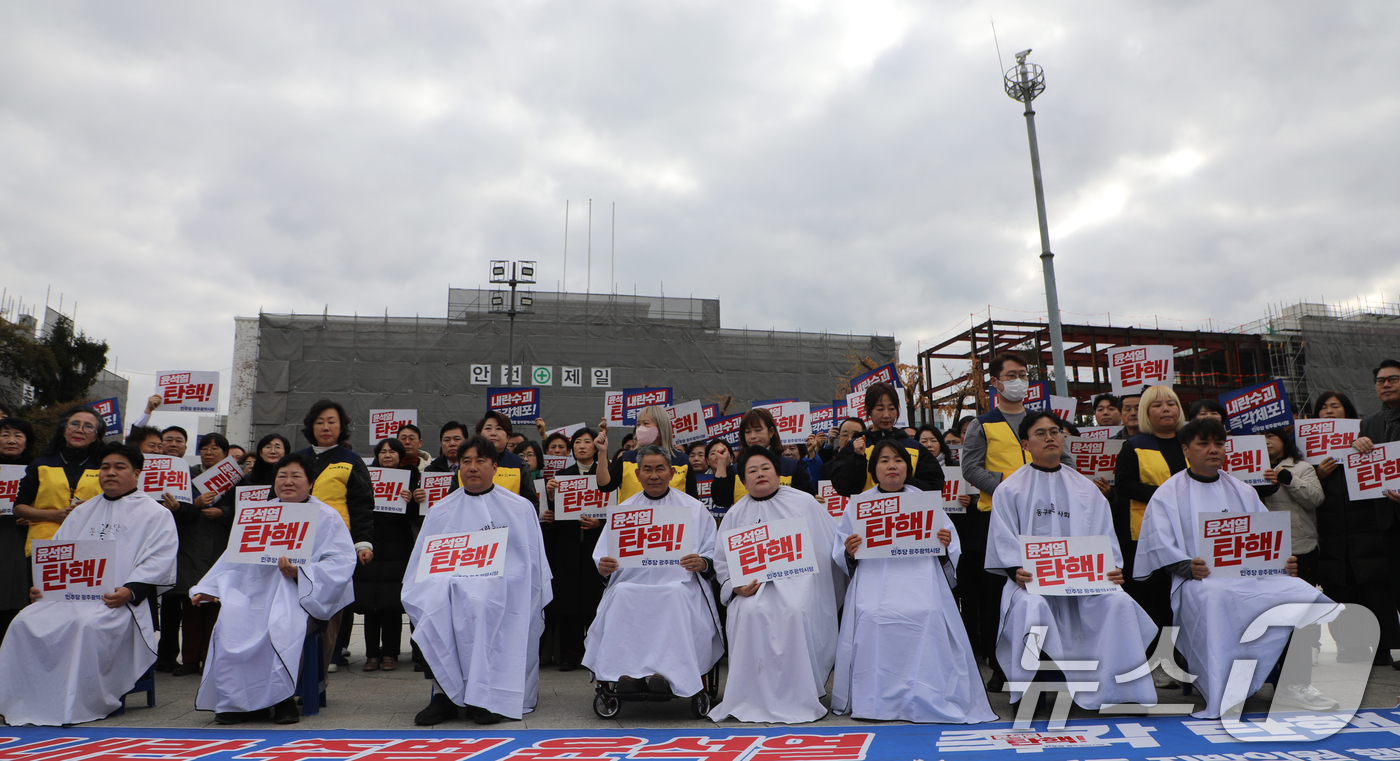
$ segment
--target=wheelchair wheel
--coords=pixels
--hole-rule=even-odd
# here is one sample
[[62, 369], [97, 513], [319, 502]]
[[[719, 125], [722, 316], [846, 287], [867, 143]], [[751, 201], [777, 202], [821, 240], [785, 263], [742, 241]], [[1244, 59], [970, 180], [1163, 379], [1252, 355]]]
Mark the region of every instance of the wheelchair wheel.
[[710, 696], [704, 689], [691, 697], [691, 711], [693, 716], [698, 719], [705, 718], [711, 709], [711, 701]]
[[609, 697], [600, 693], [595, 696], [593, 703], [593, 709], [597, 717], [601, 719], [609, 719], [617, 716], [620, 710], [620, 702], [618, 698], [614, 697]]

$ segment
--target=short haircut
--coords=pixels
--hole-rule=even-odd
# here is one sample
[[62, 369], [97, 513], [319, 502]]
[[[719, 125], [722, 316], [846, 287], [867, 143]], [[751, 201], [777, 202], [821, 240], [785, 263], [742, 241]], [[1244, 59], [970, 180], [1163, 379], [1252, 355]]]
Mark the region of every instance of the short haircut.
[[1058, 427], [1062, 429], [1066, 427], [1066, 422], [1052, 412], [1047, 410], [1028, 410], [1025, 415], [1018, 428], [1018, 438], [1023, 441], [1029, 440], [1029, 435], [1032, 428], [1038, 421], [1043, 419], [1048, 418]]
[[1107, 401], [1111, 407], [1120, 411], [1122, 408], [1122, 400], [1113, 394], [1109, 393], [1103, 393], [1093, 397], [1092, 409], [1096, 410], [1102, 402]]
[[1028, 369], [1029, 365], [1021, 355], [1014, 353], [1007, 352], [996, 356], [988, 363], [988, 373], [991, 378], [995, 379], [999, 379], [1005, 364], [1008, 362], [1014, 362]]
[[[1161, 438], [1166, 438], [1180, 430], [1184, 424], [1185, 416], [1178, 396], [1170, 387], [1163, 385], [1149, 386], [1142, 392], [1139, 413], [1139, 431], [1150, 433]], [[1157, 401], [1167, 399], [1174, 401], [1178, 408], [1177, 424], [1175, 429], [1171, 431], [1157, 431], [1151, 422], [1149, 412], [1152, 404]]]
[[841, 426], [848, 422], [855, 422], [863, 432], [866, 428], [865, 421], [860, 418], [851, 416], [853, 417], [847, 417], [841, 420], [837, 425], [838, 433]]
[[952, 429], [960, 439], [961, 438], [965, 437], [965, 432], [968, 425], [976, 419], [976, 417], [968, 415], [961, 418], [955, 423]]
[[306, 473], [309, 482], [311, 480], [312, 466], [311, 459], [299, 452], [288, 452], [283, 458], [276, 463], [272, 470], [272, 475], [274, 479], [281, 470], [294, 465], [299, 467]]
[[422, 436], [422, 432], [417, 426], [411, 423], [405, 423], [400, 426], [396, 432], [396, 436], [406, 430], [411, 431], [417, 435], [421, 440]]
[[162, 434], [161, 430], [152, 426], [133, 426], [123, 441], [127, 444], [138, 447], [149, 438], [154, 437], [158, 440], [162, 438]]
[[135, 447], [124, 443], [112, 442], [104, 447], [102, 451], [102, 459], [114, 455], [120, 456], [127, 460], [133, 469], [138, 471], [142, 470], [144, 463], [144, 457], [140, 451]]
[[1390, 359], [1383, 359], [1373, 371], [1373, 379], [1379, 376], [1380, 371], [1383, 369], [1400, 369], [1400, 360]]
[[1225, 408], [1217, 400], [1204, 399], [1200, 399], [1192, 403], [1187, 412], [1188, 419], [1194, 419], [1199, 415], [1201, 411], [1207, 411], [1214, 412], [1220, 416], [1222, 420], [1226, 417]]
[[545, 440], [543, 445], [546, 450], [553, 441], [558, 440], [563, 442], [567, 448], [571, 448], [571, 440], [563, 432], [557, 431], [550, 434]]
[[771, 411], [765, 408], [754, 408], [745, 413], [741, 419], [740, 430], [740, 440], [744, 442], [743, 432], [753, 428], [762, 428], [767, 430], [770, 436], [769, 447], [781, 447], [781, 438]]
[[744, 477], [746, 466], [749, 461], [757, 457], [767, 458], [773, 465], [775, 471], [781, 476], [781, 456], [768, 447], [745, 447], [738, 459], [737, 466], [738, 475], [742, 483]]
[[183, 428], [179, 426], [169, 426], [161, 431], [162, 438], [167, 433], [175, 432], [179, 433], [186, 441], [190, 440], [187, 431]]
[[351, 421], [345, 409], [340, 403], [327, 399], [321, 399], [312, 405], [303, 420], [303, 434], [307, 441], [315, 447], [318, 443], [315, 437], [314, 424], [318, 417], [328, 410], [335, 410], [339, 419], [339, 435], [336, 444], [343, 446], [351, 437]]
[[1190, 420], [1177, 431], [1177, 439], [1181, 445], [1187, 446], [1199, 439], [1204, 439], [1212, 441], [1226, 442], [1228, 435], [1222, 422], [1209, 418]]
[[869, 415], [870, 411], [877, 405], [882, 398], [888, 396], [893, 404], [897, 407], [899, 406], [900, 397], [896, 389], [890, 384], [880, 382], [871, 385], [865, 390], [864, 399], [866, 414]]
[[702, 440], [698, 440], [690, 443], [685, 446], [685, 453], [688, 455], [692, 453], [696, 448], [703, 448], [706, 446], [706, 442]]
[[454, 420], [444, 423], [440, 429], [439, 440], [441, 440], [451, 430], [458, 430], [463, 436], [465, 438], [467, 434], [467, 430], [466, 426]]
[[671, 458], [665, 449], [655, 444], [639, 447], [636, 451], [636, 462], [639, 467], [642, 463], [643, 458], [649, 456], [658, 456], [662, 457], [668, 467], [672, 465]]
[[481, 435], [475, 435], [467, 439], [458, 449], [457, 454], [459, 462], [470, 451], [474, 451], [477, 457], [491, 460], [494, 464], [499, 464], [501, 455], [490, 441]]
[[262, 449], [274, 441], [280, 441], [284, 449], [284, 455], [292, 452], [291, 443], [286, 437], [278, 433], [272, 433], [266, 435], [260, 439], [256, 445], [254, 456], [261, 462], [260, 454]]
[[516, 455], [523, 455], [526, 450], [532, 451], [535, 457], [536, 467], [543, 468], [543, 451], [539, 443], [531, 440], [524, 440], [517, 444], [512, 450]]
[[407, 455], [406, 449], [398, 439], [393, 437], [389, 437], [381, 440], [376, 444], [373, 450], [374, 460], [377, 467], [381, 452], [386, 447], [395, 452], [399, 458], [400, 466], [404, 465], [404, 459]]
[[197, 451], [212, 443], [215, 445], [227, 456], [231, 447], [226, 437], [216, 432], [206, 434], [200, 438], [197, 447]]
[[513, 430], [508, 434], [508, 439], [514, 439], [518, 437], [522, 442], [526, 440], [525, 434], [519, 431]]
[[1271, 435], [1279, 438], [1282, 444], [1282, 453], [1284, 460], [1289, 458], [1300, 461], [1304, 459], [1297, 446], [1294, 434], [1295, 430], [1293, 426], [1286, 426], [1262, 432], [1266, 437]]
[[489, 420], [495, 421], [499, 427], [506, 431], [508, 436], [513, 434], [513, 427], [509, 418], [501, 412], [494, 410], [489, 410], [483, 416], [475, 425], [475, 433], [479, 435], [483, 431], [485, 423]]
[[944, 435], [937, 427], [930, 423], [926, 423], [919, 426], [914, 437], [916, 440], [926, 431], [932, 433], [938, 443], [940, 454], [946, 452], [946, 443]]
[[867, 470], [874, 479], [878, 462], [882, 452], [886, 449], [894, 449], [906, 465], [906, 479], [913, 475], [913, 463], [908, 451], [901, 443], [893, 439], [883, 439], [875, 444], [867, 453]]
[[569, 439], [570, 450], [571, 454], [573, 446], [579, 441], [581, 437], [586, 435], [590, 437], [590, 439], [596, 439], [596, 432], [590, 428], [584, 427], [575, 432]]
[[32, 424], [26, 420], [14, 417], [0, 418], [0, 430], [10, 429], [16, 431], [25, 437], [25, 446], [21, 453], [20, 458], [27, 462], [30, 458], [33, 452], [37, 449], [37, 445]]
[[1125, 394], [1120, 397], [1120, 404], [1127, 401], [1129, 399], [1140, 399], [1143, 393], [1139, 392], [1140, 393]]
[[[1341, 392], [1333, 390], [1323, 391], [1314, 401], [1312, 407], [1312, 417], [1319, 417], [1320, 411], [1327, 401], [1334, 398], [1342, 405], [1346, 419], [1358, 419], [1359, 415], [1354, 405], [1347, 395]], [[0, 422], [0, 428], [4, 423]]]

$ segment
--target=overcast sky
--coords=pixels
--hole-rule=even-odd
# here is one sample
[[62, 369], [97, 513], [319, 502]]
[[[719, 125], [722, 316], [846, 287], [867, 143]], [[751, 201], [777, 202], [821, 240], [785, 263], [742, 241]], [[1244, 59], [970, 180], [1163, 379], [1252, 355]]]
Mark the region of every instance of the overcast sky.
[[[616, 264], [619, 291], [721, 298], [724, 325], [897, 335], [909, 361], [919, 340], [944, 338], [988, 306], [1043, 314], [1044, 302], [1024, 118], [1002, 89], [1001, 72], [1023, 48], [1046, 70], [1047, 91], [1035, 102], [1061, 303], [1066, 323], [1162, 315], [1162, 327], [1257, 320], [1270, 303], [1400, 296], [1400, 90], [1394, 84], [1400, 41], [1400, 3], [1255, 3], [545, 2], [293, 3], [5, 3], [0, 6], [0, 259], [9, 295], [78, 305], [78, 326], [108, 341], [124, 373], [231, 367], [234, 316], [283, 311], [445, 316], [447, 287], [482, 284], [490, 258], [539, 260], [542, 288], [554, 289], [563, 276], [564, 202], [571, 202], [567, 290], [584, 290], [588, 199], [593, 199], [593, 290], [607, 291], [612, 203], [617, 205]], [[131, 373], [133, 400], [148, 392], [152, 376]], [[995, 19], [1002, 57], [999, 65], [989, 20]]]

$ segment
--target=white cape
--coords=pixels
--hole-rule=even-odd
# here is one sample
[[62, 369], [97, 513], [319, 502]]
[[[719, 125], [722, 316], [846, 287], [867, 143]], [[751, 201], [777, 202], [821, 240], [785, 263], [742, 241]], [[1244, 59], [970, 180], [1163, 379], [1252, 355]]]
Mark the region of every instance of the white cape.
[[211, 638], [204, 672], [195, 708], [222, 713], [256, 711], [276, 704], [295, 694], [309, 618], [326, 620], [354, 601], [352, 578], [357, 556], [341, 515], [313, 496], [308, 502], [319, 507], [313, 559], [299, 569], [296, 581], [288, 578], [275, 566], [231, 562], [228, 557], [237, 539], [231, 539], [229, 548], [190, 591], [191, 596], [201, 593], [219, 598], [221, 607]]
[[[98, 601], [63, 601], [53, 594], [21, 610], [11, 624], [0, 651], [0, 713], [10, 725], [32, 724], [53, 726], [86, 722], [105, 718], [121, 705], [120, 699], [155, 662], [157, 641], [146, 601], [113, 609]], [[76, 507], [57, 530], [54, 540], [103, 540], [115, 543], [114, 563], [106, 573], [110, 591], [129, 582], [155, 585], [157, 595], [175, 585], [178, 536], [172, 513], [139, 491], [113, 501], [100, 494]]]
[[[1156, 704], [1157, 696], [1151, 677], [1146, 673], [1128, 683], [1118, 684], [1114, 677], [1129, 673], [1143, 663], [1157, 630], [1150, 617], [1121, 587], [1112, 592], [1089, 596], [1044, 596], [1033, 594], [1011, 582], [1003, 587], [996, 656], [1010, 684], [1031, 682], [1036, 672], [1021, 665], [1026, 650], [1034, 651], [1032, 627], [1047, 626], [1045, 638], [1038, 649], [1059, 664], [1069, 661], [1097, 661], [1096, 669], [1064, 670], [1066, 682], [1097, 683], [1097, 690], [1073, 693], [1074, 703], [1089, 710], [1116, 703]], [[1006, 568], [1023, 566], [1020, 535], [1052, 537], [1108, 535], [1115, 567], [1121, 568], [1123, 561], [1108, 502], [1092, 481], [1066, 466], [1051, 473], [1029, 466], [1018, 469], [997, 488], [997, 498], [991, 513], [985, 569], [1006, 576]], [[1011, 702], [1020, 701], [1022, 691], [1011, 690]]]
[[763, 501], [747, 495], [726, 512], [721, 528], [726, 531], [784, 518], [806, 518], [820, 572], [761, 583], [753, 597], [735, 596], [725, 552], [717, 551], [715, 562], [722, 600], [728, 604], [729, 666], [723, 701], [708, 714], [716, 722], [731, 715], [743, 722], [802, 723], [816, 721], [828, 712], [820, 701], [834, 665], [838, 631], [837, 611], [845, 592], [846, 578], [824, 549], [834, 542], [834, 524], [824, 506], [807, 493], [782, 485], [776, 493]]
[[[1276, 576], [1233, 579], [1185, 579], [1172, 574], [1172, 601], [1174, 622], [1180, 629], [1176, 647], [1187, 657], [1187, 671], [1199, 677], [1194, 684], [1206, 698], [1206, 707], [1192, 715], [1197, 718], [1218, 718], [1258, 690], [1284, 650], [1290, 635], [1289, 624], [1299, 627], [1333, 620], [1341, 608], [1312, 586], [1297, 578]], [[1197, 481], [1189, 469], [1181, 471], [1159, 486], [1145, 511], [1134, 567], [1137, 578], [1144, 578], [1154, 570], [1198, 557], [1196, 530], [1199, 512], [1263, 512], [1267, 510], [1251, 487], [1222, 472], [1214, 482]], [[1328, 614], [1302, 613], [1288, 618], [1282, 617], [1261, 636], [1244, 645], [1239, 642], [1249, 624], [1264, 612], [1287, 603], [1317, 603], [1335, 606]], [[1233, 669], [1236, 661], [1255, 661], [1252, 673], [1248, 668]]]
[[[641, 677], [656, 674], [666, 678], [677, 696], [695, 695], [703, 688], [701, 677], [722, 657], [724, 650], [717, 610], [709, 583], [698, 574], [677, 567], [659, 568], [621, 568], [610, 575], [596, 616], [586, 635], [584, 664], [600, 681], [614, 681], [623, 676]], [[671, 487], [660, 499], [650, 499], [643, 490], [621, 504], [626, 505], [680, 506], [690, 509], [694, 553], [714, 560], [717, 535], [715, 520], [699, 501]], [[595, 564], [608, 554], [606, 537], [598, 542], [593, 555]]]
[[[971, 645], [952, 593], [961, 547], [956, 529], [948, 523], [952, 538], [946, 559], [925, 556], [860, 560], [846, 592], [836, 657], [832, 701], [832, 712], [864, 719], [946, 723], [973, 723], [997, 720], [990, 706]], [[853, 498], [837, 525], [832, 554], [839, 573], [847, 573], [844, 540], [854, 531]], [[906, 492], [919, 490], [905, 485]]]
[[[430, 510], [415, 544], [403, 582], [402, 602], [415, 629], [412, 639], [418, 644], [437, 681], [454, 704], [473, 706], [517, 720], [534, 708], [538, 699], [539, 642], [543, 629], [543, 609], [552, 599], [551, 577], [535, 505], [499, 486], [477, 496], [458, 489]], [[477, 531], [509, 527], [504, 576], [489, 578], [439, 576], [419, 583], [416, 578], [425, 540], [434, 535]]]

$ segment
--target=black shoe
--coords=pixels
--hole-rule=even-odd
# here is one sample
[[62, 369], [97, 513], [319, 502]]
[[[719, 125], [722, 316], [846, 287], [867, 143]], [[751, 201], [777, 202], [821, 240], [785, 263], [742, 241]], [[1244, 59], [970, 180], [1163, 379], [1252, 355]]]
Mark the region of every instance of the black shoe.
[[641, 680], [626, 676], [621, 676], [615, 684], [615, 692], [618, 694], [633, 694], [645, 691], [645, 683]]
[[559, 665], [558, 671], [563, 672], [570, 672], [576, 669], [577, 665], [570, 661], [561, 661]]
[[415, 661], [413, 669], [414, 672], [422, 672], [425, 670], [425, 666], [423, 662]]
[[502, 715], [483, 710], [479, 710], [473, 717], [473, 721], [479, 725], [490, 725], [500, 723], [507, 718]]
[[1373, 666], [1393, 666], [1394, 662], [1388, 649], [1379, 649], [1375, 655], [1373, 661]]
[[1005, 676], [998, 671], [994, 673], [987, 683], [987, 691], [991, 693], [998, 693], [1002, 692], [1005, 686], [1006, 682]]
[[273, 706], [273, 723], [280, 725], [293, 724], [300, 722], [300, 712], [294, 698], [289, 698]]
[[248, 714], [241, 712], [223, 712], [215, 714], [215, 723], [222, 725], [231, 725], [240, 724], [248, 720]]
[[182, 664], [171, 671], [172, 676], [178, 677], [187, 675], [200, 673], [201, 671], [198, 665]]
[[415, 716], [415, 724], [419, 726], [430, 726], [439, 724], [449, 719], [457, 719], [459, 714], [458, 708], [445, 693], [437, 693], [433, 697], [429, 705]]
[[647, 690], [651, 693], [661, 695], [670, 695], [674, 694], [667, 680], [663, 677], [659, 675], [651, 675], [646, 678], [646, 682]]
[[158, 660], [154, 666], [155, 671], [168, 673], [174, 671], [179, 665], [175, 660]]

